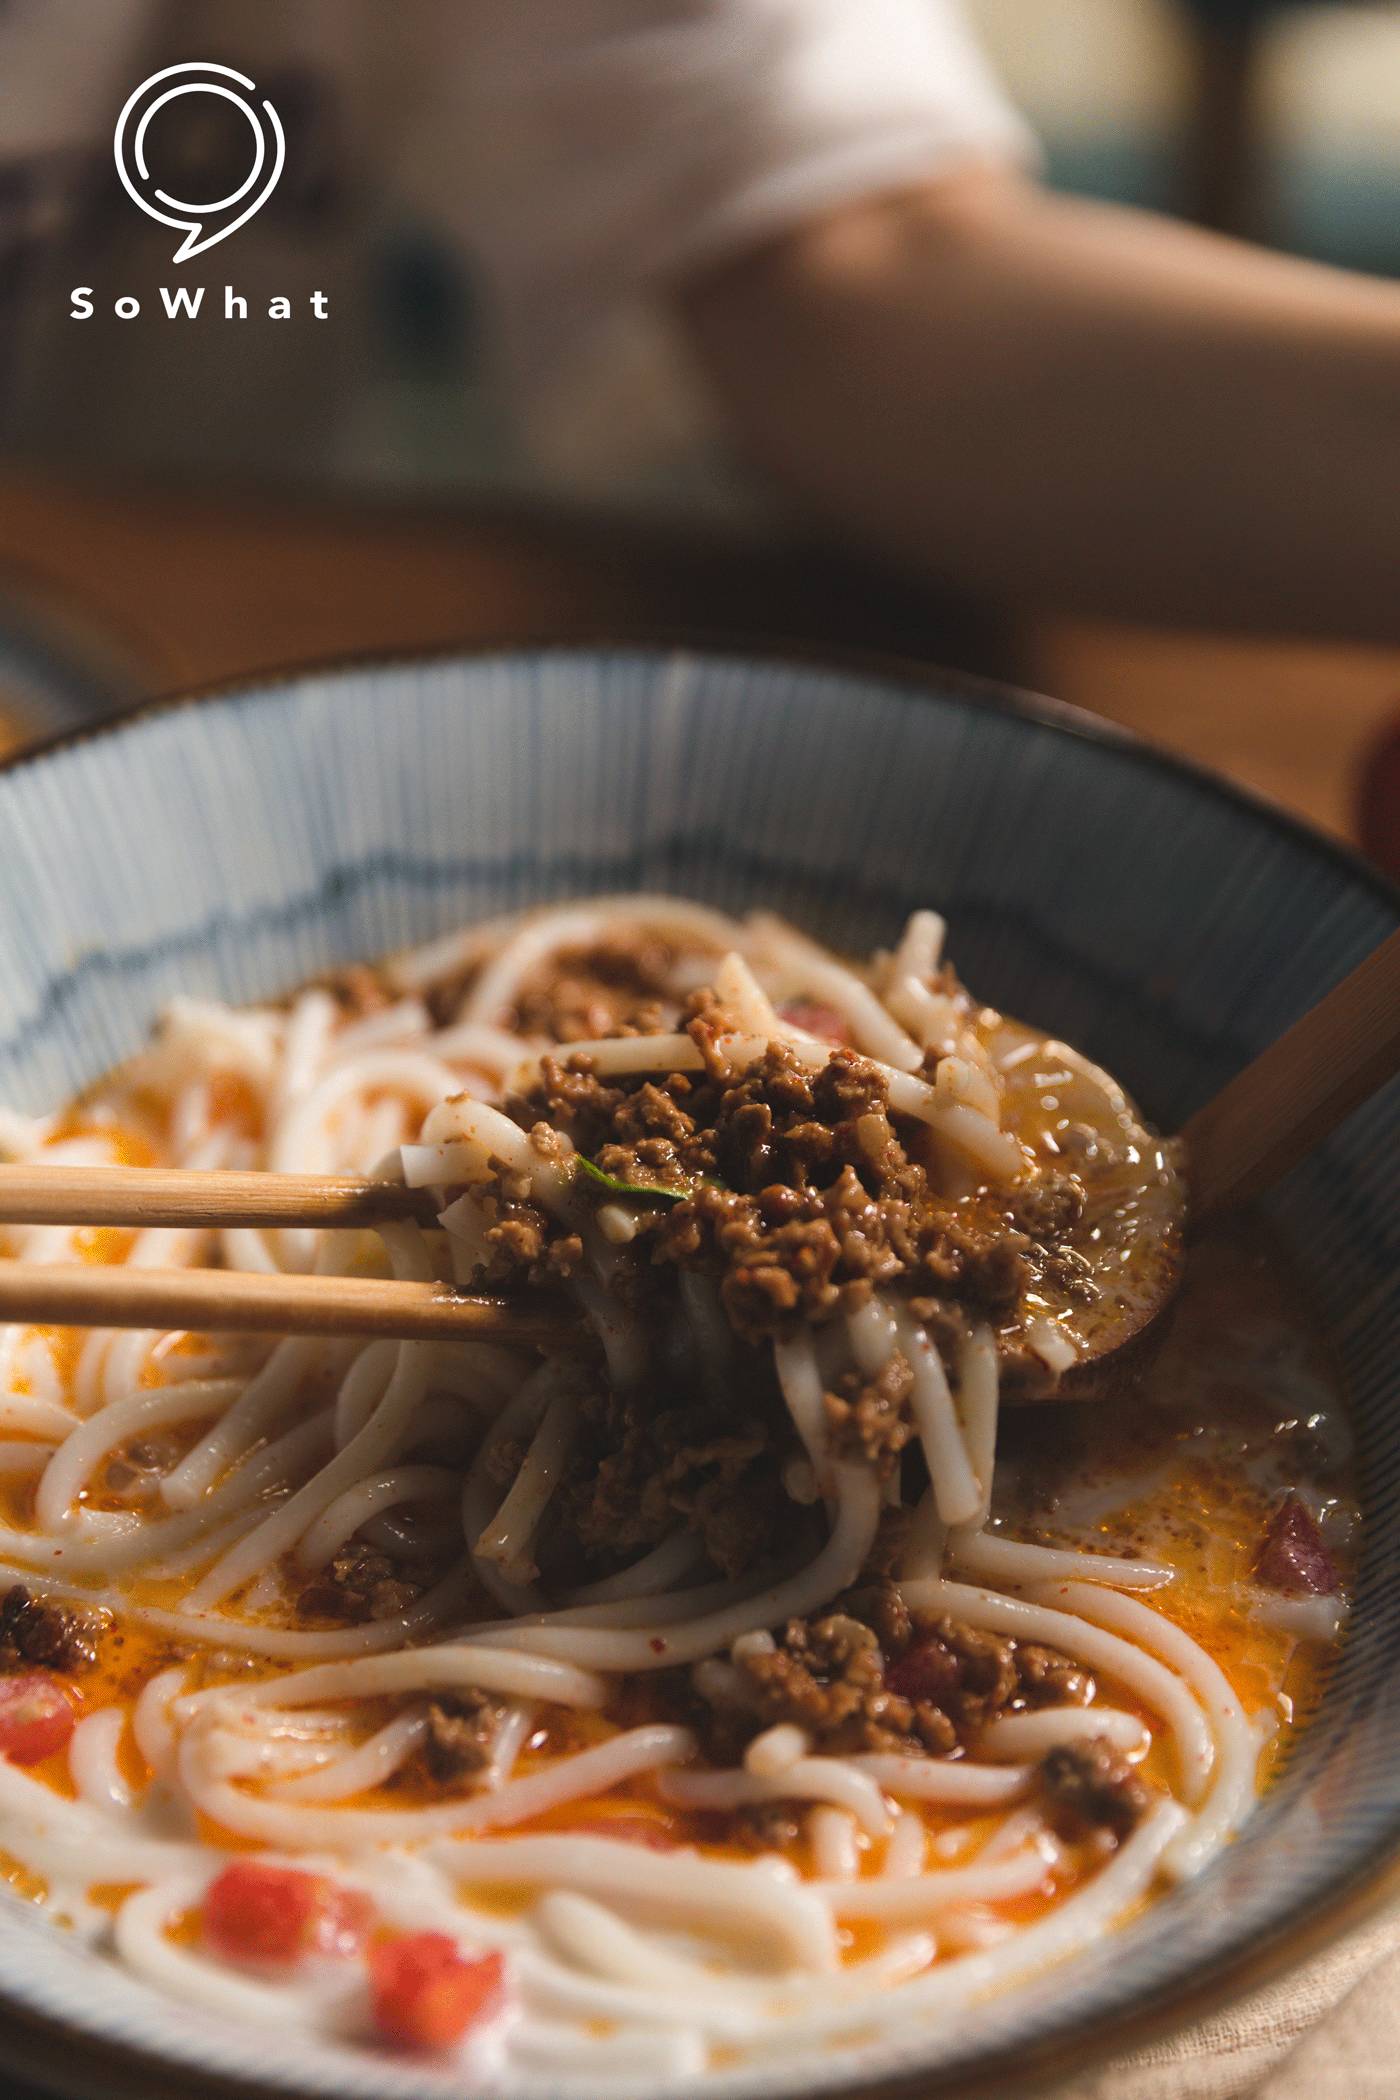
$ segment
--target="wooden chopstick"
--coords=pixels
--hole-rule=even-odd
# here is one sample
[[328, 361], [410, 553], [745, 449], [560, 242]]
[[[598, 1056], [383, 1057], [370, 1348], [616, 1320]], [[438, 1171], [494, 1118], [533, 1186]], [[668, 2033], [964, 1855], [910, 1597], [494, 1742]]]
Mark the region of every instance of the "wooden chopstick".
[[[474, 1337], [546, 1347], [578, 1341], [580, 1325], [567, 1308], [540, 1298], [512, 1301], [458, 1292], [441, 1283], [211, 1269], [162, 1269], [89, 1263], [48, 1264], [0, 1259], [0, 1321], [98, 1327], [451, 1339]], [[430, 1193], [383, 1180], [345, 1175], [287, 1175], [250, 1171], [18, 1164], [0, 1165], [0, 1220], [2, 1224], [141, 1227], [312, 1226], [354, 1228], [397, 1219], [431, 1223], [435, 1211]]]
[[293, 1334], [489, 1340], [541, 1347], [567, 1346], [581, 1338], [580, 1322], [567, 1308], [542, 1298], [516, 1301], [467, 1295], [440, 1283], [353, 1277], [148, 1268], [82, 1263], [46, 1264], [0, 1259], [0, 1321], [91, 1327], [174, 1329], [213, 1333], [253, 1331]]
[[1302, 1159], [1351, 1112], [1400, 1071], [1400, 933], [1390, 935], [1320, 1001], [1189, 1119], [1181, 1132], [1186, 1148], [1194, 1228], [1249, 1201]]
[[431, 1222], [434, 1207], [427, 1191], [361, 1176], [133, 1167], [82, 1167], [25, 1163], [0, 1165], [0, 1224], [142, 1227], [270, 1227], [299, 1225], [353, 1228], [398, 1219]]

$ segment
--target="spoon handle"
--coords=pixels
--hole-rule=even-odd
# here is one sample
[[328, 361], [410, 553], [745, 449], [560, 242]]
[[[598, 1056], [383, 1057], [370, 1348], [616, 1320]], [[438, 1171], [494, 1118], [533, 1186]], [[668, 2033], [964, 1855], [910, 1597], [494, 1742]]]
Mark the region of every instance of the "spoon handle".
[[1184, 1130], [1194, 1227], [1245, 1202], [1283, 1175], [1365, 1100], [1400, 1070], [1400, 934], [1398, 930], [1186, 1123]]

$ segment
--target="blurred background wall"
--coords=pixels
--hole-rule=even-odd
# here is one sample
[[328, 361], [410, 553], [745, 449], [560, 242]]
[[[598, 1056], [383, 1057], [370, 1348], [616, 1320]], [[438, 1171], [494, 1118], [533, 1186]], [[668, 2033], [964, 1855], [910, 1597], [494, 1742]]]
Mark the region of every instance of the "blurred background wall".
[[[1400, 274], [1400, 6], [1388, 5], [1247, 4], [1247, 0], [967, 0], [986, 44], [1047, 145], [1051, 178], [1068, 189], [1172, 209], [1226, 206], [1207, 214], [1287, 249], [1391, 275]], [[1218, 199], [1200, 195], [1218, 162], [1230, 160], [1232, 135], [1241, 161], [1236, 191]]]

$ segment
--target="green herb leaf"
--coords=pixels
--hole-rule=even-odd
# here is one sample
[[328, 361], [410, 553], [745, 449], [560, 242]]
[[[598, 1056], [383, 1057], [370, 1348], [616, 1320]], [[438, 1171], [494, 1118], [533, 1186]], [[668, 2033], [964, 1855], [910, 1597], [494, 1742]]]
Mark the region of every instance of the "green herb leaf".
[[576, 1162], [577, 1170], [613, 1196], [653, 1202], [675, 1202], [683, 1200], [693, 1192], [694, 1183], [679, 1187], [628, 1182], [608, 1174], [587, 1157], [579, 1155]]

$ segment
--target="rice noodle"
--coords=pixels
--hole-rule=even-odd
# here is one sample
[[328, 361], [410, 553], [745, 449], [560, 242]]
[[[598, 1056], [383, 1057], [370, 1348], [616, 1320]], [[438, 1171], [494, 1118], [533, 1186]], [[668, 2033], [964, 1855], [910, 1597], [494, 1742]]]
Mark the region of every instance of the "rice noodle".
[[1045, 1711], [1007, 1714], [993, 1721], [982, 1733], [980, 1748], [983, 1756], [1016, 1761], [1038, 1757], [1057, 1745], [1078, 1741], [1105, 1741], [1133, 1756], [1142, 1756], [1151, 1744], [1151, 1732], [1136, 1715], [1095, 1705], [1084, 1707], [1056, 1707]]
[[912, 1405], [930, 1475], [939, 1516], [949, 1525], [972, 1523], [983, 1505], [983, 1491], [970, 1462], [965, 1434], [958, 1421], [941, 1355], [925, 1332], [902, 1307], [894, 1314], [894, 1329], [913, 1376]]
[[337, 1550], [378, 1512], [405, 1504], [454, 1499], [459, 1491], [458, 1477], [446, 1467], [405, 1465], [366, 1477], [332, 1503], [303, 1535], [296, 1549], [296, 1559], [307, 1570], [321, 1569], [331, 1561]]
[[974, 1901], [999, 1902], [1049, 1888], [1053, 1861], [1041, 1847], [1030, 1847], [1009, 1858], [986, 1863], [979, 1860], [966, 1867], [941, 1869], [931, 1874], [893, 1877], [873, 1877], [852, 1883], [840, 1882], [819, 1888], [837, 1918], [878, 1920], [887, 1923], [918, 1923], [937, 1918], [941, 1912]]
[[1014, 1590], [1064, 1577], [1101, 1581], [1130, 1590], [1153, 1591], [1172, 1583], [1176, 1572], [1171, 1567], [1145, 1560], [1132, 1560], [1094, 1553], [1081, 1553], [1011, 1540], [992, 1532], [958, 1528], [948, 1534], [947, 1549], [950, 1564], [957, 1570], [984, 1581], [1001, 1583]]
[[778, 1800], [829, 1801], [847, 1810], [867, 1836], [880, 1837], [889, 1834], [891, 1818], [874, 1781], [846, 1759], [809, 1757], [796, 1759], [781, 1772], [766, 1774], [749, 1771], [692, 1773], [663, 1772], [658, 1785], [663, 1798], [682, 1806], [704, 1810], [727, 1810]]
[[1096, 1585], [1074, 1582], [1049, 1586], [1041, 1592], [1096, 1624], [1130, 1637], [1180, 1675], [1209, 1717], [1216, 1748], [1210, 1791], [1203, 1803], [1196, 1797], [1197, 1814], [1167, 1849], [1163, 1862], [1169, 1872], [1183, 1879], [1199, 1871], [1235, 1830], [1253, 1799], [1259, 1741], [1246, 1719], [1241, 1703], [1218, 1665], [1185, 1632], [1150, 1607]]
[[979, 1490], [976, 1510], [969, 1522], [981, 1525], [990, 1511], [995, 1461], [1000, 1388], [995, 1339], [987, 1322], [977, 1322], [960, 1345], [957, 1357], [957, 1398], [967, 1458]]
[[806, 1830], [816, 1876], [822, 1880], [853, 1880], [860, 1871], [860, 1853], [857, 1832], [857, 1820], [851, 1812], [828, 1804], [818, 1804], [807, 1815]]
[[282, 1801], [338, 1802], [382, 1784], [404, 1766], [423, 1741], [428, 1725], [426, 1714], [410, 1709], [396, 1716], [355, 1750], [282, 1782], [270, 1791]]
[[573, 1442], [577, 1412], [575, 1398], [567, 1389], [553, 1393], [510, 1490], [488, 1528], [477, 1538], [473, 1550], [475, 1559], [497, 1561], [510, 1581], [529, 1581], [535, 1572], [529, 1560], [534, 1538], [565, 1465]]
[[888, 1009], [852, 971], [772, 914], [756, 913], [751, 922], [762, 956], [786, 975], [794, 990], [833, 1004], [851, 1026], [858, 1048], [902, 1071], [915, 1072], [922, 1062], [922, 1051], [894, 1021]]
[[69, 1748], [69, 1767], [78, 1798], [88, 1804], [120, 1813], [132, 1806], [132, 1789], [118, 1766], [118, 1750], [127, 1723], [123, 1709], [108, 1706], [85, 1716], [74, 1731]]
[[[1097, 1587], [1085, 1584], [1056, 1586], [1055, 1596], [1081, 1602], [1081, 1614], [1072, 1614], [1037, 1601], [1015, 1599], [944, 1580], [905, 1585], [906, 1599], [921, 1606], [951, 1613], [970, 1625], [1055, 1646], [1114, 1676], [1163, 1717], [1175, 1738], [1182, 1790], [1191, 1805], [1199, 1804], [1216, 1761], [1217, 1746], [1203, 1709], [1183, 1679], [1128, 1641], [1102, 1630], [1089, 1616], [1097, 1617]], [[1181, 1641], [1200, 1655], [1184, 1634]]]
[[428, 1807], [395, 1809], [313, 1808], [247, 1792], [234, 1782], [243, 1775], [241, 1739], [218, 1727], [216, 1710], [206, 1725], [187, 1730], [180, 1754], [181, 1779], [190, 1799], [215, 1822], [238, 1835], [288, 1849], [396, 1844], [528, 1821], [566, 1803], [618, 1785], [636, 1775], [685, 1758], [693, 1752], [693, 1739], [685, 1730], [658, 1725], [631, 1730], [591, 1749], [558, 1759], [548, 1770], [508, 1781], [505, 1785]]
[[803, 1615], [851, 1584], [862, 1567], [874, 1538], [878, 1514], [878, 1492], [868, 1474], [845, 1465], [836, 1469], [838, 1487], [836, 1520], [826, 1546], [803, 1571], [769, 1590], [663, 1632], [642, 1627], [626, 1630], [574, 1625], [527, 1624], [511, 1629], [511, 1640], [530, 1650], [572, 1658], [586, 1667], [620, 1671], [650, 1671], [698, 1660], [751, 1630]]
[[605, 1680], [572, 1664], [469, 1641], [442, 1641], [419, 1648], [403, 1648], [394, 1653], [315, 1665], [293, 1675], [209, 1688], [181, 1701], [181, 1711], [187, 1717], [207, 1707], [232, 1703], [238, 1707], [295, 1706], [320, 1701], [462, 1686], [548, 1700], [566, 1706], [601, 1706], [609, 1691]]
[[644, 895], [629, 895], [595, 900], [586, 906], [549, 912], [528, 920], [482, 973], [462, 1009], [463, 1021], [497, 1023], [512, 1003], [524, 976], [562, 949], [598, 941], [610, 928], [643, 929], [697, 943], [702, 947], [721, 951], [729, 946], [733, 928], [721, 915], [679, 899], [660, 899]]
[[659, 1855], [594, 1837], [560, 1835], [439, 1844], [429, 1853], [460, 1885], [514, 1883], [570, 1888], [606, 1899], [619, 1899], [643, 1917], [664, 1917], [700, 1927], [711, 1926], [733, 1942], [787, 1966], [824, 1972], [837, 1966], [836, 1941], [829, 1907], [793, 1877], [768, 1872], [760, 1865], [729, 1864], [688, 1855]]
[[807, 1452], [816, 1482], [821, 1487], [829, 1478], [823, 1384], [810, 1335], [799, 1332], [774, 1342], [774, 1358], [782, 1393], [795, 1427]]
[[987, 1807], [1004, 1805], [1022, 1796], [1030, 1783], [1028, 1771], [989, 1767], [964, 1761], [952, 1762], [877, 1753], [858, 1755], [849, 1761], [895, 1799], [913, 1801], [920, 1800], [961, 1807]]
[[[0, 1330], [0, 1574], [38, 1606], [90, 1615], [98, 1675], [77, 1681], [67, 1750], [31, 1773], [0, 1758], [0, 1850], [94, 1935], [119, 1889], [110, 1939], [130, 1971], [213, 2016], [344, 2041], [365, 2025], [363, 1964], [237, 1965], [194, 1929], [226, 1857], [298, 1868], [364, 1898], [379, 1934], [443, 1933], [467, 1957], [502, 1955], [509, 2007], [442, 2075], [531, 2096], [674, 2090], [714, 2071], [942, 2021], [1097, 1938], [1159, 1887], [1205, 1866], [1249, 1811], [1263, 1732], [1207, 1650], [1172, 1621], [1179, 1549], [1156, 1555], [1118, 1524], [1111, 1480], [1072, 1478], [1050, 1522], [1014, 1501], [1020, 1435], [1000, 1366], [1068, 1368], [1078, 1348], [1045, 1290], [1003, 1305], [996, 1275], [958, 1285], [958, 1265], [1023, 1211], [1023, 1184], [1075, 1164], [1067, 1109], [1032, 1142], [1012, 1111], [1034, 1086], [1116, 1088], [1082, 1058], [978, 1007], [943, 964], [943, 919], [914, 911], [892, 951], [853, 965], [767, 912], [740, 921], [683, 899], [616, 895], [451, 933], [393, 961], [357, 1013], [355, 980], [252, 1013], [178, 1000], [148, 1049], [64, 1119], [0, 1118], [15, 1157], [93, 1165], [152, 1155], [182, 1166], [366, 1172], [433, 1192], [435, 1221], [366, 1232], [145, 1230], [102, 1250], [103, 1259], [483, 1283], [549, 1280], [577, 1307], [583, 1346], [557, 1358], [481, 1344]], [[694, 1257], [667, 1198], [591, 1185], [562, 1122], [589, 1146], [587, 1118], [529, 1126], [540, 1097], [598, 1080], [663, 1152], [675, 1105], [739, 1088], [755, 1151], [740, 1173], [713, 1131], [688, 1184], [717, 1183], [715, 1237]], [[826, 1286], [821, 1131], [763, 1127], [781, 1084], [799, 1104], [876, 1099], [840, 1127], [835, 1166], [877, 1188], [891, 1131], [903, 1179], [867, 1239], [859, 1190], [832, 1230], [851, 1266]], [[1098, 1777], [1132, 1766], [1150, 1804], [1131, 1834], [1076, 1835], [1055, 1806], [1055, 1775], [1091, 1753]], [[1335, 1637], [1346, 1600], [1269, 1592], [1248, 1568], [1225, 1594], [1276, 1647]], [[570, 1035], [641, 941], [659, 1030], [618, 992], [622, 1031], [579, 1043], [550, 1040], [548, 994], [559, 976]], [[727, 1199], [749, 1190], [766, 1234], [794, 1216], [812, 1268], [771, 1271], [758, 1229], [726, 1270]], [[76, 1259], [92, 1251], [67, 1228], [5, 1229], [19, 1260]], [[1061, 1244], [1018, 1238], [1040, 1289]]]

